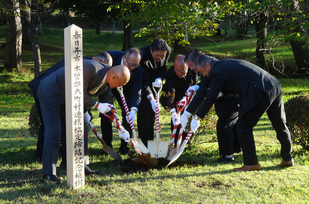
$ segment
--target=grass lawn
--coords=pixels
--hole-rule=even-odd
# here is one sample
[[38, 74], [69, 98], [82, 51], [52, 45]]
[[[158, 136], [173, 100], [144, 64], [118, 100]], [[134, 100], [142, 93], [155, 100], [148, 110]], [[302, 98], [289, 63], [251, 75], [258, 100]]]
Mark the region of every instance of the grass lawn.
[[[61, 185], [54, 185], [41, 182], [42, 165], [33, 161], [36, 147], [36, 138], [29, 135], [28, 127], [29, 111], [34, 101], [26, 84], [33, 78], [33, 73], [29, 69], [31, 65], [31, 52], [26, 50], [23, 57], [24, 68], [17, 72], [0, 72], [0, 192], [0, 203], [156, 203], [308, 203], [309, 191], [309, 153], [300, 153], [300, 146], [293, 145], [295, 166], [291, 168], [281, 169], [275, 166], [281, 162], [280, 153], [280, 147], [273, 130], [267, 117], [263, 116], [254, 130], [258, 158], [263, 170], [251, 172], [234, 172], [233, 168], [242, 166], [242, 154], [235, 154], [236, 163], [220, 164], [214, 162], [218, 157], [218, 146], [213, 133], [204, 133], [196, 137], [193, 143], [170, 168], [162, 169], [151, 169], [147, 171], [135, 172], [124, 172], [120, 170], [117, 163], [109, 156], [102, 156], [102, 145], [91, 132], [89, 136], [90, 168], [101, 171], [98, 176], [87, 176], [84, 189], [73, 190], [66, 187], [66, 171], [58, 167], [57, 172], [62, 180]], [[43, 66], [47, 68], [57, 61], [63, 58], [63, 43], [61, 35], [62, 30], [45, 30], [53, 34], [41, 37]], [[111, 34], [107, 32], [100, 36], [103, 44], [90, 30], [84, 34], [84, 54], [90, 56], [102, 51], [112, 49], [119, 50], [122, 40], [121, 35], [110, 36]], [[307, 79], [280, 79], [283, 85], [285, 102], [289, 99], [301, 93], [309, 93], [309, 83]], [[160, 115], [161, 135], [162, 139], [169, 139], [171, 135], [170, 128], [170, 114], [162, 111]], [[100, 132], [98, 113], [95, 109], [93, 113], [94, 117], [93, 123]], [[114, 138], [114, 149], [118, 150], [121, 142], [115, 133]], [[137, 41], [135, 46], [140, 47], [145, 44], [141, 41]], [[58, 166], [62, 160], [58, 159]], [[115, 42], [115, 47], [111, 46]], [[212, 48], [213, 53], [216, 48]]]

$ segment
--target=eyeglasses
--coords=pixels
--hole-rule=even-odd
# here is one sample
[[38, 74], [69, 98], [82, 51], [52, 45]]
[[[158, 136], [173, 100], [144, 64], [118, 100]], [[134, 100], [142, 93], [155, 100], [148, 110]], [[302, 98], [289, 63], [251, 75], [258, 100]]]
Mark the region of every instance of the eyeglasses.
[[129, 68], [135, 68], [140, 64], [134, 64], [129, 62], [126, 56], [125, 57], [125, 58], [127, 62]]
[[174, 69], [175, 72], [180, 73], [186, 73], [186, 70], [184, 69]]

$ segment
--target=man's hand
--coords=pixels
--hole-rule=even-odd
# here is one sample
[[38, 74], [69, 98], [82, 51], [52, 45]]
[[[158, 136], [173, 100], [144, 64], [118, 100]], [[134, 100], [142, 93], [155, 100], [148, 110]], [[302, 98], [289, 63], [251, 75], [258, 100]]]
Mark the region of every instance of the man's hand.
[[191, 130], [194, 134], [196, 132], [200, 125], [200, 118], [199, 117], [195, 115], [196, 116], [192, 117], [191, 124], [190, 123], [191, 129]]
[[158, 108], [160, 112], [160, 104], [159, 106], [156, 102], [156, 100], [152, 99], [150, 102], [153, 110], [156, 114], [156, 109]]
[[186, 94], [188, 97], [192, 96], [190, 95], [194, 93], [199, 89], [199, 85], [193, 85], [189, 87], [186, 92]]
[[101, 113], [106, 113], [112, 110], [110, 109], [115, 107], [114, 106], [108, 103], [98, 103], [97, 101], [97, 105], [96, 103], [95, 108], [97, 108], [100, 112]]
[[89, 114], [87, 110], [84, 115], [85, 120], [86, 124], [89, 124], [91, 120], [91, 116]]
[[128, 131], [124, 129], [123, 125], [122, 127], [121, 125], [120, 130], [118, 130], [119, 136], [122, 140], [123, 138], [125, 142], [129, 142], [130, 140], [130, 135]]
[[174, 126], [177, 125], [181, 124], [180, 123], [180, 115], [176, 113], [176, 112], [175, 108], [174, 108], [170, 110], [170, 112], [172, 116], [172, 121]]
[[137, 113], [137, 108], [136, 107], [132, 107], [130, 113], [129, 111], [129, 116], [126, 116], [126, 119], [129, 124], [130, 122], [130, 118], [131, 120], [134, 124], [135, 119], [136, 111]]
[[191, 113], [187, 111], [183, 111], [185, 112], [181, 115], [180, 120], [181, 125], [183, 130], [185, 130], [186, 126], [188, 122], [188, 120], [191, 115]]
[[162, 79], [160, 78], [159, 78], [155, 79], [155, 81], [153, 82], [153, 86], [156, 87], [161, 87], [162, 85]]

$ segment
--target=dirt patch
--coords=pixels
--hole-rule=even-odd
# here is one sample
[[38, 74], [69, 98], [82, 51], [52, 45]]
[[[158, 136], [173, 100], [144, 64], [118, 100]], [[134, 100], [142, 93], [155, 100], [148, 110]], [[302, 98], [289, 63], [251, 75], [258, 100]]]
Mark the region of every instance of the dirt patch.
[[[160, 169], [158, 170], [165, 168], [170, 161], [164, 158], [158, 158], [158, 163], [155, 167], [151, 167], [146, 165], [136, 157], [136, 158], [124, 160], [124, 162], [121, 166], [120, 169], [124, 172], [140, 172], [147, 171], [150, 169]], [[176, 161], [175, 163], [174, 163], [170, 166], [167, 168], [184, 167], [182, 166], [191, 167], [195, 167], [199, 165], [199, 163], [195, 162]]]
[[147, 171], [150, 169], [163, 169], [169, 162], [170, 161], [164, 158], [158, 158], [158, 164], [154, 167], [152, 167], [148, 166], [141, 161], [137, 156], [136, 158], [124, 160], [124, 162], [120, 168], [123, 172], [132, 172]]

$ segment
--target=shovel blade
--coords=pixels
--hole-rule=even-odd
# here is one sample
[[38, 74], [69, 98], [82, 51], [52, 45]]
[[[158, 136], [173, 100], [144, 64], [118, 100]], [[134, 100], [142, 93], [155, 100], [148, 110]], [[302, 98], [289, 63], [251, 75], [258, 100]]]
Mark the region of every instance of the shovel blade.
[[177, 153], [177, 149], [173, 147], [169, 149], [166, 159], [169, 160]]
[[169, 143], [168, 141], [160, 140], [159, 142], [154, 140], [149, 140], [148, 143], [148, 147], [150, 154], [154, 155], [155, 158], [165, 158], [167, 155], [168, 151], [168, 147]]
[[142, 139], [138, 139], [134, 140], [134, 141], [136, 145], [142, 154], [143, 153], [149, 153], [149, 150], [148, 149], [141, 140]]

